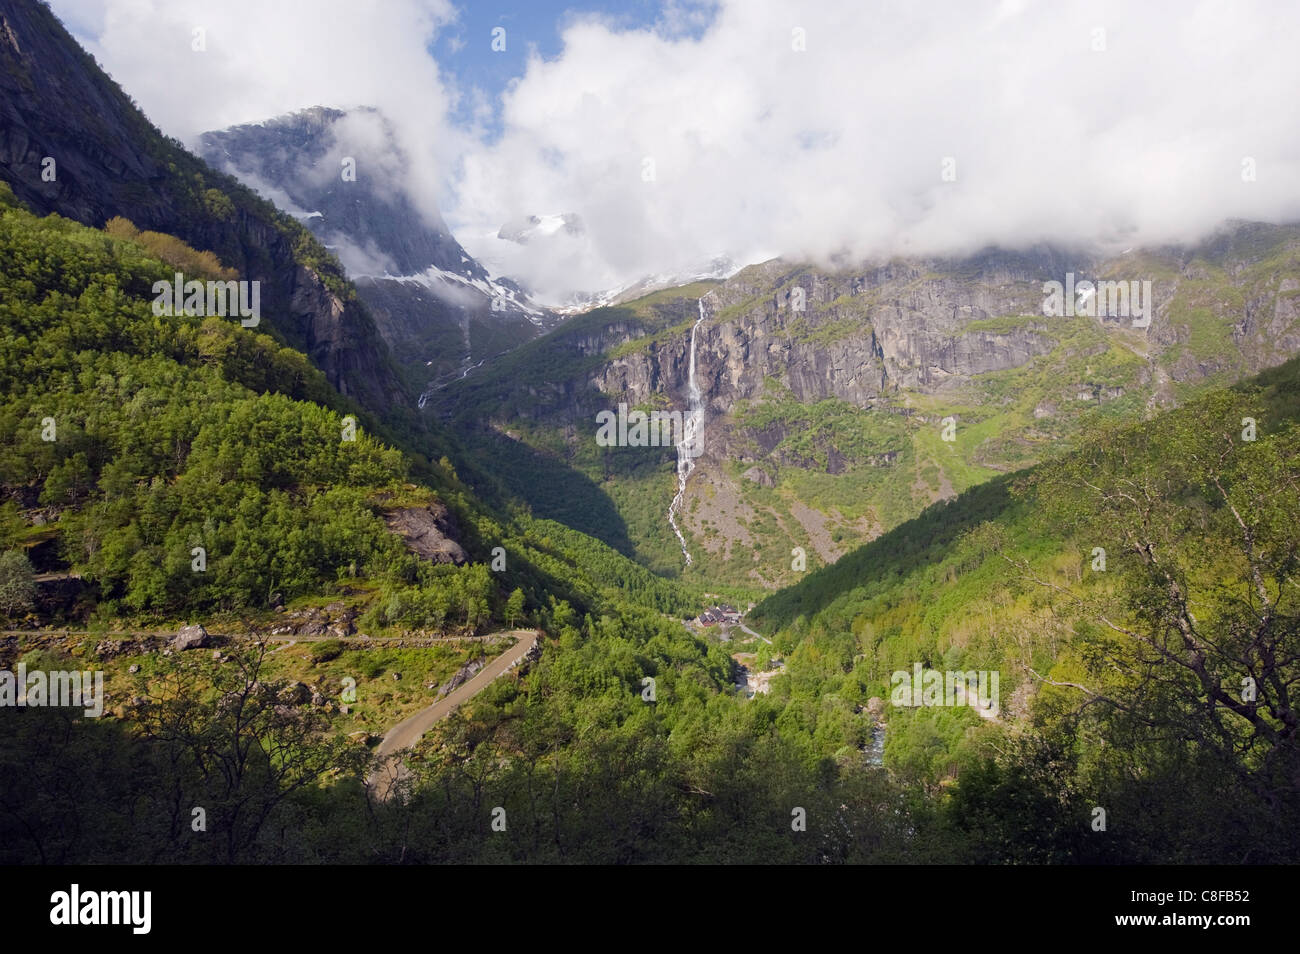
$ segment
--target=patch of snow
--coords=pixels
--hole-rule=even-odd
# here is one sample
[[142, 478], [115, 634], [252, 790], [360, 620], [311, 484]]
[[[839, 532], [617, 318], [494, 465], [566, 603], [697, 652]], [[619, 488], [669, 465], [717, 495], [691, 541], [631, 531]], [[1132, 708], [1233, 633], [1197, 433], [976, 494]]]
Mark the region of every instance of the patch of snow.
[[539, 220], [533, 231], [537, 234], [544, 235], [550, 235], [554, 234], [564, 227], [566, 223], [563, 215], [559, 214], [537, 216]]
[[653, 274], [634, 281], [596, 293], [574, 293], [568, 300], [553, 307], [555, 312], [569, 316], [635, 299], [658, 290], [677, 287], [704, 280], [726, 280], [744, 268], [725, 257], [718, 257], [708, 263], [682, 272]]
[[494, 280], [471, 277], [432, 266], [425, 271], [412, 275], [394, 275], [386, 272], [381, 278], [426, 287], [436, 294], [478, 293], [491, 301], [496, 300], [506, 303], [509, 311], [523, 313], [530, 322], [540, 327], [544, 325], [545, 312], [535, 306], [524, 296], [515, 290]]

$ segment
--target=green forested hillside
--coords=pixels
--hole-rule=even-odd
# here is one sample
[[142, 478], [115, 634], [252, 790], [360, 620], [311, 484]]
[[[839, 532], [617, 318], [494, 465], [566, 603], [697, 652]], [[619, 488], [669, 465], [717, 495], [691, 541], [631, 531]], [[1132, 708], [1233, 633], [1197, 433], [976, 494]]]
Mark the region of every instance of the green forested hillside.
[[[428, 739], [412, 802], [368, 811], [362, 786], [368, 752], [344, 741], [317, 706], [286, 716], [261, 646], [231, 643], [221, 655], [156, 656], [137, 674], [116, 665], [92, 639], [43, 650], [36, 634], [0, 639], [6, 665], [108, 670], [108, 717], [98, 722], [64, 709], [5, 709], [0, 721], [0, 792], [5, 860], [297, 860], [477, 857], [495, 851], [467, 819], [486, 796], [505, 802], [522, 822], [525, 786], [545, 784], [560, 803], [530, 823], [548, 834], [512, 843], [510, 856], [626, 859], [723, 849], [738, 810], [785, 814], [763, 781], [752, 791], [732, 760], [751, 746], [766, 752], [746, 772], [781, 762], [777, 785], [823, 787], [809, 748], [773, 749], [770, 720], [731, 695], [731, 662], [723, 650], [693, 637], [670, 614], [693, 613], [698, 598], [576, 531], [510, 511], [491, 512], [469, 494], [449, 462], [434, 463], [376, 440], [361, 427], [354, 442], [343, 439], [348, 406], [302, 356], [232, 320], [153, 316], [150, 287], [171, 270], [135, 240], [25, 211], [6, 194], [0, 214], [0, 457], [5, 498], [2, 547], [10, 555], [54, 545], [54, 567], [80, 575], [81, 598], [54, 611], [12, 615], [8, 624], [135, 627], [197, 620], [264, 628], [276, 601], [352, 599], [373, 631], [473, 631], [501, 621], [539, 625], [548, 635], [540, 662], [521, 678], [500, 682]], [[435, 503], [447, 505], [458, 520], [469, 566], [432, 565], [411, 555], [380, 519], [386, 507]], [[188, 840], [176, 805], [205, 805], [215, 837]], [[407, 852], [389, 842], [415, 821], [421, 829]], [[242, 768], [234, 775], [211, 768], [235, 756]], [[505, 550], [506, 569], [488, 569], [495, 547]], [[738, 801], [712, 805], [721, 794], [736, 785]], [[194, 547], [206, 549], [206, 568], [194, 570]], [[678, 833], [657, 847], [648, 840], [655, 831]], [[20, 569], [7, 555], [0, 568], [17, 578]]]
[[[230, 319], [154, 316], [151, 307], [153, 282], [172, 273], [133, 237], [119, 238], [52, 216], [38, 220], [8, 197], [0, 214], [0, 395], [1, 482], [8, 492], [9, 534], [31, 543], [57, 533], [66, 566], [93, 585], [97, 617], [142, 613], [164, 618], [199, 611], [249, 611], [350, 583], [372, 586], [384, 608], [380, 623], [486, 622], [513, 586], [522, 586], [533, 608], [556, 596], [590, 608], [607, 591], [664, 611], [689, 612], [694, 606], [674, 587], [583, 535], [521, 515], [498, 522], [468, 495], [449, 464], [434, 465], [379, 442], [360, 424], [351, 440], [348, 422], [369, 419], [335, 391], [302, 355]], [[460, 515], [472, 556], [484, 561], [497, 545], [511, 554], [503, 573], [422, 565], [382, 524], [382, 507], [440, 500]], [[402, 606], [402, 592], [417, 584], [427, 591], [452, 586], [457, 607], [430, 616]], [[40, 532], [14, 530], [18, 507], [46, 512]], [[205, 570], [193, 570], [195, 547], [205, 550]]]
[[[1207, 845], [1228, 821], [1277, 834], [1290, 849], [1300, 800], [1294, 695], [1300, 680], [1300, 620], [1296, 574], [1300, 521], [1300, 361], [1295, 360], [1232, 391], [1218, 391], [1147, 423], [1112, 423], [1096, 428], [1065, 458], [971, 489], [762, 602], [753, 613], [787, 655], [788, 677], [773, 692], [805, 707], [830, 743], [856, 741], [824, 699], [838, 699], [844, 707], [890, 698], [891, 673], [913, 667], [1000, 672], [1002, 729], [981, 723], [969, 709], [889, 708], [885, 764], [920, 785], [943, 788], [958, 776], [948, 805], [959, 814], [979, 812], [986, 830], [980, 850], [996, 856], [1019, 824], [989, 801], [1029, 785], [1041, 802], [1087, 793], [1118, 825], [1116, 805], [1148, 858], [1180, 857], [1183, 834], [1160, 828], [1186, 806], [1222, 806], [1186, 823], [1205, 826]], [[1245, 844], [1219, 846], [1235, 861], [1269, 851], [1252, 836]], [[990, 735], [1004, 732], [1017, 744], [990, 746]]]
[[[673, 615], [693, 613], [701, 598], [576, 531], [505, 506], [491, 511], [470, 493], [452, 468], [372, 438], [341, 439], [347, 406], [302, 356], [231, 320], [154, 317], [147, 291], [168, 268], [139, 244], [53, 217], [39, 220], [7, 200], [0, 221], [4, 549], [11, 553], [57, 542], [64, 566], [82, 575], [83, 597], [54, 621], [128, 624], [236, 617], [256, 629], [277, 600], [350, 599], [372, 632], [483, 630], [495, 621], [536, 623], [547, 634], [539, 661], [483, 691], [420, 743], [407, 797], [374, 806], [362, 785], [368, 756], [316, 707], [287, 716], [257, 643], [231, 644], [221, 656], [159, 657], [134, 676], [100, 658], [96, 641], [61, 643], [63, 656], [6, 639], [5, 654], [50, 668], [109, 668], [109, 717], [96, 721], [59, 709], [6, 710], [0, 741], [3, 858], [55, 861], [683, 861], [1106, 861], [1280, 859], [1295, 855], [1294, 640], [1297, 366], [1136, 427], [1101, 431], [1061, 463], [977, 487], [768, 600], [758, 611], [787, 667], [767, 695], [737, 696], [727, 648], [692, 636]], [[1002, 719], [981, 721], [970, 708], [879, 709], [893, 671], [914, 665], [1002, 672]], [[436, 566], [409, 554], [381, 520], [386, 508], [438, 502], [455, 514], [470, 564]], [[206, 805], [216, 838], [192, 838], [178, 806]], [[883, 768], [869, 757], [877, 715], [887, 723]], [[236, 751], [255, 754], [235, 776], [209, 770]], [[510, 818], [509, 839], [489, 827], [495, 808]], [[1256, 700], [1240, 701], [1242, 673], [1257, 681]], [[1241, 417], [1257, 419], [1257, 440], [1241, 441]], [[1094, 546], [1107, 548], [1106, 570], [1090, 572]], [[206, 548], [207, 570], [193, 572], [192, 547]], [[488, 569], [494, 547], [505, 549], [507, 569]], [[303, 665], [339, 667], [325, 651]], [[1107, 811], [1107, 832], [1093, 830], [1097, 808]], [[1147, 501], [1134, 521], [1120, 504]]]

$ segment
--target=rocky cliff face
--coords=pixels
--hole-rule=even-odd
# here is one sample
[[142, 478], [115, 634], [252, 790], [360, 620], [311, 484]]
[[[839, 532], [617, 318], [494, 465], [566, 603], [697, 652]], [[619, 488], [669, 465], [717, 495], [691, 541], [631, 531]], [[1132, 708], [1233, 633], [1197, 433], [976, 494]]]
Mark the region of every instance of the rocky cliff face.
[[[704, 299], [711, 318], [697, 332], [697, 363], [710, 409], [725, 414], [739, 401], [760, 398], [767, 380], [777, 378], [801, 403], [837, 398], [865, 408], [884, 395], [908, 392], [939, 394], [957, 389], [976, 376], [1023, 367], [1057, 347], [1061, 322], [1088, 320], [1114, 332], [1124, 332], [1130, 321], [1109, 316], [1044, 317], [1042, 284], [1074, 273], [1080, 280], [1127, 271], [1135, 276], [1156, 275], [1151, 328], [1143, 330], [1143, 346], [1175, 381], [1193, 381], [1227, 368], [1258, 372], [1300, 351], [1300, 279], [1285, 272], [1300, 240], [1300, 229], [1263, 227], [1264, 258], [1222, 241], [1196, 249], [1166, 250], [1175, 259], [1157, 264], [1140, 258], [1131, 265], [1045, 251], [1038, 255], [992, 252], [963, 261], [898, 262], [838, 274], [777, 261], [751, 267], [709, 291]], [[687, 333], [607, 361], [589, 379], [599, 392], [642, 404], [658, 393], [674, 395], [685, 390], [689, 337]], [[589, 340], [567, 342], [587, 354], [611, 350], [638, 337], [636, 330], [615, 321]], [[1207, 324], [1222, 347], [1214, 354], [1185, 347], [1207, 332]], [[1251, 268], [1271, 255], [1280, 256], [1277, 270]], [[1214, 263], [1197, 260], [1216, 251], [1234, 257]], [[1201, 327], [1187, 316], [1203, 309]]]
[[[857, 273], [833, 274], [776, 261], [748, 268], [708, 293], [704, 301], [713, 318], [700, 327], [697, 360], [711, 408], [724, 414], [738, 401], [760, 397], [767, 379], [776, 377], [803, 403], [836, 397], [865, 408], [884, 393], [901, 389], [932, 393], [974, 375], [1018, 367], [1051, 350], [1055, 343], [1036, 320], [1004, 331], [970, 330], [970, 323], [997, 316], [1040, 314], [1042, 300], [1041, 283], [1052, 267], [1048, 255], [1039, 260], [1007, 255], [956, 263], [922, 263], [896, 263]], [[635, 404], [664, 387], [671, 393], [685, 387], [688, 339], [682, 338], [613, 360], [596, 374], [592, 382], [605, 394], [625, 394]]]
[[[486, 418], [498, 432], [523, 416], [531, 422], [526, 438], [543, 454], [564, 446], [566, 459], [593, 481], [604, 481], [630, 523], [646, 510], [637, 495], [670, 498], [674, 490], [672, 448], [621, 454], [593, 449], [597, 412], [620, 405], [687, 410], [691, 334], [701, 296], [708, 316], [696, 331], [696, 374], [705, 409], [704, 454], [690, 478], [681, 514], [710, 577], [772, 581], [789, 576], [779, 565], [743, 572], [745, 551], [779, 540], [785, 554], [796, 544], [825, 559], [975, 482], [1063, 450], [1098, 407], [1140, 416], [1208, 382], [1225, 383], [1300, 353], [1300, 227], [1238, 226], [1195, 248], [1135, 250], [1108, 261], [1048, 250], [1020, 254], [994, 250], [959, 261], [901, 260], [827, 269], [778, 260], [746, 268], [731, 278], [591, 313], [523, 349], [509, 376], [451, 390], [442, 406], [470, 429]], [[1086, 299], [1074, 299], [1079, 315], [1046, 315], [1044, 283], [1073, 281], [1151, 282], [1150, 325], [1134, 328], [1131, 315], [1087, 315]], [[665, 570], [674, 568], [674, 540], [647, 522], [629, 532]], [[953, 441], [939, 434], [944, 419], [954, 421]], [[625, 484], [642, 480], [635, 495]]]
[[258, 123], [203, 134], [199, 151], [208, 162], [238, 178], [293, 215], [339, 256], [408, 381], [422, 393], [456, 379], [493, 357], [535, 337], [558, 322], [558, 316], [533, 305], [521, 288], [507, 281], [497, 281], [460, 246], [435, 208], [418, 208], [405, 187], [410, 167], [385, 116], [372, 109], [341, 110], [318, 107]]
[[97, 227], [113, 216], [125, 216], [141, 228], [174, 234], [195, 248], [211, 251], [246, 279], [260, 281], [263, 321], [312, 358], [339, 390], [381, 414], [408, 399], [371, 318], [336, 265], [305, 230], [227, 176], [218, 174], [158, 131], [76, 43], [44, 4], [12, 1], [0, 8], [0, 173], [22, 201], [39, 213], [54, 212]]

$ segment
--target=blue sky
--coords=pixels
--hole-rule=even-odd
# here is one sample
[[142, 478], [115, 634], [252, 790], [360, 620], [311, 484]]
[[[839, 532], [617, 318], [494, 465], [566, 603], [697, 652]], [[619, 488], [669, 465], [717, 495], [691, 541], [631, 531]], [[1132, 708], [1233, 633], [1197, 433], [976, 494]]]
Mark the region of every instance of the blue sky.
[[[524, 76], [530, 56], [553, 61], [563, 53], [563, 30], [577, 20], [596, 17], [614, 31], [653, 29], [673, 39], [700, 36], [712, 21], [718, 0], [513, 0], [505, 3], [447, 0], [455, 19], [441, 25], [434, 40], [425, 48], [446, 82], [461, 94], [448, 118], [467, 127], [477, 119], [490, 140], [500, 133], [500, 103], [511, 82]], [[110, 20], [120, 23], [127, 9], [133, 18], [162, 18], [146, 8], [159, 0], [51, 0], [57, 14], [78, 40], [92, 46], [102, 37]], [[201, 20], [206, 2], [192, 5], [185, 0], [160, 0], [165, 6], [156, 9], [180, 20]], [[266, 0], [280, 16], [300, 17], [302, 8], [328, 20], [330, 13], [308, 0], [305, 7], [294, 8], [293, 0]], [[504, 50], [493, 49], [493, 29], [505, 29]], [[110, 72], [121, 72], [121, 64], [109, 62]]]
[[[683, 8], [683, 4], [667, 4], [662, 0], [622, 0], [618, 2], [539, 0], [502, 4], [478, 2], [454, 4], [459, 20], [444, 29], [428, 49], [444, 74], [455, 80], [463, 95], [452, 116], [467, 123], [472, 117], [475, 104], [474, 90], [484, 95], [490, 109], [489, 133], [498, 134], [500, 98], [512, 81], [523, 76], [530, 55], [553, 60], [562, 53], [562, 30], [575, 19], [595, 15], [617, 31], [664, 27], [666, 15], [674, 21], [673, 34], [699, 36], [708, 20], [703, 15], [688, 22], [672, 15]], [[505, 50], [493, 50], [493, 30], [498, 27], [505, 29]], [[688, 5], [696, 13], [708, 8], [708, 3]]]

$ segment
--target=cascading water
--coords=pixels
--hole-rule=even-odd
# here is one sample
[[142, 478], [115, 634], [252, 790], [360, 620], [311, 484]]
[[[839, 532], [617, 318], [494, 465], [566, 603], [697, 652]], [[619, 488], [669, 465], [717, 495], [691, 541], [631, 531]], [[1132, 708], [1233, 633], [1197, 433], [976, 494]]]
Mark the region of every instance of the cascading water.
[[671, 503], [667, 515], [671, 526], [679, 541], [687, 567], [693, 563], [683, 535], [675, 519], [676, 514], [684, 498], [687, 480], [694, 468], [694, 459], [703, 452], [704, 407], [696, 376], [696, 344], [698, 328], [706, 316], [703, 297], [698, 302], [699, 317], [692, 327], [688, 371], [688, 393], [689, 409], [684, 421], [682, 438], [676, 445], [678, 458], [677, 465], [678, 490]]

